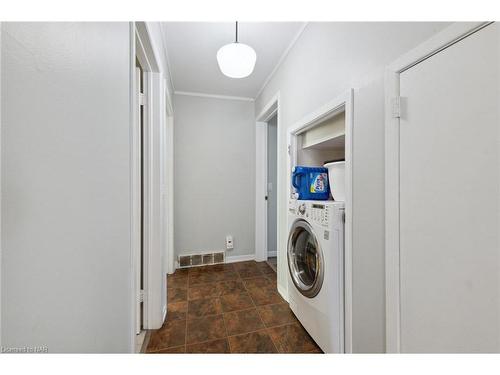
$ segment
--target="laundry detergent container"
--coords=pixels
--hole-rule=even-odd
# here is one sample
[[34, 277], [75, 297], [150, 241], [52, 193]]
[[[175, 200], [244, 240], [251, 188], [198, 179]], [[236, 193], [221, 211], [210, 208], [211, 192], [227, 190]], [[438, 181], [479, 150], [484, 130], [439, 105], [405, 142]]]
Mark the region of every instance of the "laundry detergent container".
[[329, 181], [330, 189], [332, 196], [335, 201], [345, 201], [345, 161], [339, 161], [335, 162], [331, 162], [324, 165], [328, 170]]
[[292, 186], [297, 190], [299, 200], [328, 200], [329, 196], [328, 173], [328, 169], [323, 167], [314, 167], [296, 166], [292, 172]]

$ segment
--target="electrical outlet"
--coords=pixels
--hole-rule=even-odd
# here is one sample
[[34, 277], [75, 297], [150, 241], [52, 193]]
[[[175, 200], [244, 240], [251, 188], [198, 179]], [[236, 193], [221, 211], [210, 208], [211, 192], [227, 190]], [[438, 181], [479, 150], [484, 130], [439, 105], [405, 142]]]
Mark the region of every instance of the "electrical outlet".
[[229, 250], [234, 248], [233, 239], [234, 238], [230, 235], [226, 236], [226, 249]]

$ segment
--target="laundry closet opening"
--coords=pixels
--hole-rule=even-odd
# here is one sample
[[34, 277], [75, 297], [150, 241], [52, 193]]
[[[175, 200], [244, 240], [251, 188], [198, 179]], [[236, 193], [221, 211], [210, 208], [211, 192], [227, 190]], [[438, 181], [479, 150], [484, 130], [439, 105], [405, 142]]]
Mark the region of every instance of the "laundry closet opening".
[[[288, 301], [292, 310], [307, 330], [325, 352], [352, 352], [352, 181], [352, 134], [353, 90], [349, 91], [307, 115], [288, 130], [288, 157], [287, 182], [288, 194], [287, 217], [286, 266], [289, 270]], [[326, 306], [329, 312], [324, 314], [339, 317], [335, 322], [326, 320], [318, 323], [322, 318], [312, 311], [309, 306], [316, 304]], [[323, 327], [328, 327], [334, 334], [325, 336]]]
[[316, 167], [320, 167], [333, 162], [345, 161], [345, 110], [343, 107], [339, 112], [301, 131], [296, 134], [296, 165], [301, 166]]

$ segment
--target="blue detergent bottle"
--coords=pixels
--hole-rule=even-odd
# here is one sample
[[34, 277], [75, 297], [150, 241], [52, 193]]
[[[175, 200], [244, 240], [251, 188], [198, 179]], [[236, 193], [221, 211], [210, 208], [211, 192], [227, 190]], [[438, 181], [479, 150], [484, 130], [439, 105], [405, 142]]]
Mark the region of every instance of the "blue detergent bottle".
[[295, 166], [292, 172], [292, 186], [297, 190], [299, 200], [329, 200], [328, 169], [323, 167], [317, 167]]

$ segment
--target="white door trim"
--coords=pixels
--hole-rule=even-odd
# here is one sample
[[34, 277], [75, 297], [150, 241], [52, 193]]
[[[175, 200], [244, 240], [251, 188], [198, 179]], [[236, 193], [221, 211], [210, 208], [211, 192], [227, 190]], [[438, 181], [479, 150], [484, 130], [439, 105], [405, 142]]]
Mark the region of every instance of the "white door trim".
[[296, 135], [301, 132], [340, 112], [345, 111], [345, 180], [346, 198], [345, 203], [344, 270], [344, 351], [347, 353], [352, 353], [352, 228], [353, 220], [352, 201], [353, 183], [352, 178], [353, 122], [354, 100], [353, 94], [355, 90], [351, 89], [303, 118], [288, 129], [287, 136], [287, 143], [290, 150], [287, 166], [287, 200], [291, 195], [291, 177], [290, 172], [293, 166], [297, 164], [296, 153]]
[[169, 275], [175, 272], [174, 245], [174, 163], [174, 114], [173, 109], [172, 96], [168, 89], [167, 81], [165, 78], [164, 89], [165, 87], [166, 109], [166, 125], [165, 123], [166, 149], [164, 155], [166, 163], [166, 179], [164, 188], [166, 197], [166, 205], [167, 209], [166, 216], [166, 228], [167, 236], [166, 240], [167, 244], [166, 255], [166, 270]]
[[[143, 234], [143, 287], [144, 291], [143, 314], [143, 329], [153, 329], [161, 327], [163, 322], [166, 300], [162, 297], [165, 293], [164, 249], [161, 248], [162, 217], [160, 201], [162, 198], [161, 171], [165, 166], [165, 160], [161, 157], [163, 148], [161, 130], [165, 123], [167, 116], [164, 115], [165, 107], [169, 108], [167, 99], [164, 93], [164, 82], [151, 42], [147, 26], [144, 22], [131, 23], [131, 70], [135, 72], [135, 59], [137, 58], [143, 69], [143, 82], [145, 97], [143, 154], [144, 158], [143, 173], [144, 177], [143, 186], [143, 217], [144, 221]], [[131, 126], [131, 217], [133, 286], [132, 291], [134, 331], [135, 337], [135, 329], [136, 311], [135, 306], [137, 287], [135, 277], [138, 268], [137, 254], [141, 254], [137, 235], [140, 231], [140, 211], [136, 207], [141, 198], [137, 183], [137, 167], [141, 157], [139, 144], [140, 140], [140, 128], [134, 120]], [[136, 88], [135, 79], [131, 79], [131, 106], [133, 119], [137, 109], [135, 96]]]
[[484, 27], [490, 23], [472, 22], [468, 23], [455, 23], [396, 60], [386, 68], [385, 79], [385, 253], [386, 283], [386, 352], [399, 353], [401, 348], [400, 343], [400, 256], [399, 199], [399, 118], [393, 115], [394, 98], [399, 97], [400, 90], [399, 83], [400, 74], [408, 69]]
[[[267, 122], [277, 113], [277, 127], [279, 135], [279, 91], [266, 105], [256, 119], [256, 192], [255, 241], [255, 259], [258, 261], [266, 261], [268, 257], [267, 250], [267, 215], [268, 203], [265, 199], [267, 192]], [[278, 197], [278, 206], [277, 233], [279, 233], [279, 220], [280, 213]], [[280, 181], [278, 172], [278, 177], [276, 191], [279, 191]], [[278, 166], [280, 157], [279, 146], [279, 140], [278, 143]]]
[[163, 269], [163, 250], [161, 246], [162, 227], [161, 198], [161, 139], [160, 134], [164, 119], [162, 102], [163, 80], [160, 73], [149, 71], [144, 73], [145, 79], [146, 99], [144, 115], [143, 152], [143, 254], [144, 301], [143, 324], [144, 329], [152, 329], [161, 327], [163, 320], [162, 292], [165, 281], [165, 273]]

